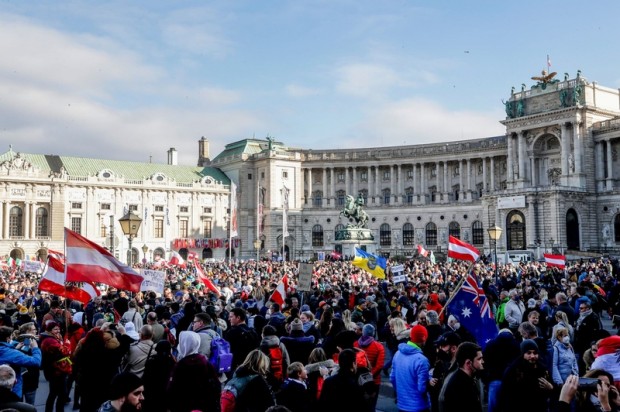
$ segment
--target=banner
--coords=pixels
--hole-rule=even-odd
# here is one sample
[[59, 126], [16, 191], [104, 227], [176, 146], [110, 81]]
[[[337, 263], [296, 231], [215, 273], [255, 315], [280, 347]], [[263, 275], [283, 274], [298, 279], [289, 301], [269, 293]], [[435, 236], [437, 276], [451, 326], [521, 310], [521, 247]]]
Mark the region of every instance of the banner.
[[142, 269], [140, 272], [144, 279], [141, 284], [140, 291], [153, 291], [160, 294], [164, 293], [165, 276], [165, 272], [156, 270]]
[[297, 290], [304, 291], [312, 291], [313, 264], [309, 263], [301, 263], [300, 265], [298, 283]]
[[37, 261], [23, 261], [22, 263], [23, 267], [23, 271], [26, 272], [41, 273], [42, 271], [42, 266], [41, 262]]

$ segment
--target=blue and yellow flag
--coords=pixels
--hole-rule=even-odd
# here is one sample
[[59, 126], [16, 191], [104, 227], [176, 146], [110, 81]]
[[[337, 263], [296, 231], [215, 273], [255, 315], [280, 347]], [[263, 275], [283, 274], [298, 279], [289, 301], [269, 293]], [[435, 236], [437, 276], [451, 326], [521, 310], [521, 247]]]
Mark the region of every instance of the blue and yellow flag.
[[362, 269], [366, 271], [376, 277], [381, 279], [385, 279], [385, 272], [387, 263], [386, 258], [377, 256], [370, 253], [364, 251], [358, 248], [355, 248], [355, 256], [352, 262], [353, 265]]

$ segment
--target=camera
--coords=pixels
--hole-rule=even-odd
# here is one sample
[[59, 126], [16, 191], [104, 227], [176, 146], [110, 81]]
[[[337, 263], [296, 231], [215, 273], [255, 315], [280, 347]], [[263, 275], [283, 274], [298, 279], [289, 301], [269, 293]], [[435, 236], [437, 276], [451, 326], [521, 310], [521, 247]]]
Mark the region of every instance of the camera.
[[23, 342], [28, 339], [36, 339], [36, 337], [35, 335], [27, 334], [21, 334], [15, 339], [19, 342]]
[[581, 390], [590, 390], [594, 391], [597, 390], [597, 385], [601, 383], [602, 382], [598, 379], [594, 378], [590, 378], [580, 377], [578, 383], [578, 389]]

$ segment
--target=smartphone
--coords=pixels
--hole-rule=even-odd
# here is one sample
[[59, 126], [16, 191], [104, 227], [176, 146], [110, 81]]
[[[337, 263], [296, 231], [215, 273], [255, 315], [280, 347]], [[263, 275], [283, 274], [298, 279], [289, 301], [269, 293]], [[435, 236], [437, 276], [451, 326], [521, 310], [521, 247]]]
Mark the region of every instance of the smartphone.
[[590, 378], [580, 377], [578, 383], [578, 389], [581, 390], [595, 390], [597, 389], [597, 385], [601, 382], [599, 379], [594, 378]]

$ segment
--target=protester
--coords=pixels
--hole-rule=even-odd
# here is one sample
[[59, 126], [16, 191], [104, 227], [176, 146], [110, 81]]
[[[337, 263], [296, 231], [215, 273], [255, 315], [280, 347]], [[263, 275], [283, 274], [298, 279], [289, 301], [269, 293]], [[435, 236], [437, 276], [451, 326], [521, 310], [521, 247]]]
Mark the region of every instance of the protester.
[[132, 412], [142, 410], [142, 403], [144, 400], [144, 387], [141, 379], [137, 376], [129, 372], [124, 372], [115, 376], [110, 383], [109, 396], [110, 399], [103, 403], [97, 412]]
[[22, 402], [20, 398], [13, 390], [16, 380], [16, 373], [8, 364], [0, 364], [0, 410], [7, 411], [11, 411], [15, 410], [19, 412], [36, 412], [37, 410], [34, 406], [26, 402]]
[[482, 412], [482, 394], [477, 379], [484, 368], [484, 362], [481, 347], [471, 342], [464, 342], [458, 346], [456, 353], [456, 362], [459, 368], [447, 377], [441, 391], [439, 398], [439, 409], [443, 412], [455, 412], [459, 411], [476, 412]]

